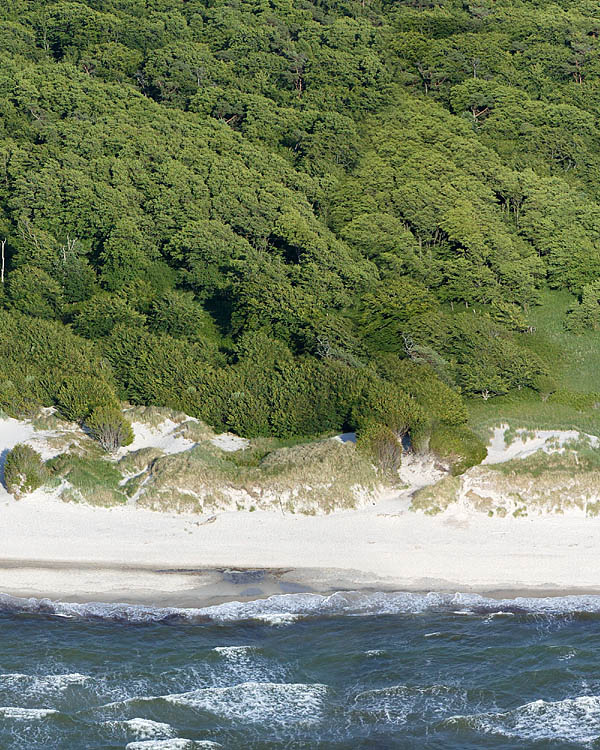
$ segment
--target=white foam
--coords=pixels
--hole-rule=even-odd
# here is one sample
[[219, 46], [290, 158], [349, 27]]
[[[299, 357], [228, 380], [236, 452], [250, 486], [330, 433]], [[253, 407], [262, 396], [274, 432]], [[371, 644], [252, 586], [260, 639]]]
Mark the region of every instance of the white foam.
[[197, 741], [181, 738], [171, 738], [167, 739], [134, 741], [126, 745], [126, 750], [208, 750], [211, 748], [222, 748], [223, 746], [216, 742], [208, 740], [203, 740]]
[[228, 667], [232, 669], [238, 680], [243, 679], [255, 679], [259, 680], [264, 676], [256, 657], [257, 648], [249, 646], [223, 646], [212, 649], [226, 662]]
[[452, 717], [445, 722], [450, 724], [465, 723], [471, 728], [485, 733], [501, 735], [506, 737], [532, 741], [553, 740], [571, 742], [588, 743], [600, 738], [600, 696], [581, 696], [573, 699], [570, 698], [554, 702], [539, 700], [529, 703], [507, 712]]
[[221, 680], [221, 684], [231, 684], [231, 682], [251, 681], [256, 682], [286, 682], [289, 676], [288, 670], [282, 665], [265, 656], [257, 646], [218, 646], [212, 650], [220, 656], [219, 673], [221, 677], [229, 672], [230, 678]]
[[17, 690], [20, 696], [45, 695], [52, 693], [62, 692], [67, 689], [72, 685], [82, 685], [91, 678], [86, 675], [76, 673], [49, 675], [31, 675], [19, 673], [6, 673], [0, 675], [0, 689], [4, 689]]
[[228, 658], [234, 658], [242, 654], [248, 654], [257, 650], [255, 646], [219, 646], [212, 649], [216, 652]]
[[41, 708], [4, 707], [0, 707], [0, 717], [4, 718], [25, 720], [40, 719], [59, 713], [55, 709]]
[[[134, 741], [126, 745], [126, 750], [193, 750], [202, 746], [189, 739], [179, 738], [172, 738], [170, 739]], [[211, 745], [204, 745], [204, 747], [210, 747]], [[213, 744], [212, 747], [220, 747]]]
[[552, 597], [521, 597], [498, 600], [475, 594], [447, 594], [431, 592], [427, 594], [378, 592], [370, 593], [345, 591], [327, 595], [307, 593], [274, 595], [268, 598], [244, 602], [234, 601], [202, 608], [165, 608], [123, 604], [54, 602], [48, 599], [20, 598], [0, 593], [0, 611], [24, 613], [43, 613], [47, 615], [105, 619], [111, 621], [128, 621], [133, 622], [166, 621], [175, 618], [199, 622], [210, 620], [219, 624], [245, 620], [255, 620], [276, 624], [290, 624], [300, 618], [349, 615], [354, 616], [417, 614], [433, 611], [466, 615], [488, 616], [493, 613], [500, 613], [504, 616], [517, 612], [522, 612], [550, 616], [558, 616], [576, 613], [600, 613], [600, 595]]
[[269, 613], [259, 614], [252, 618], [273, 626], [283, 626], [292, 624], [298, 620], [300, 616], [296, 614], [281, 612], [277, 613]]
[[138, 740], [163, 739], [167, 738], [171, 739], [174, 733], [172, 728], [169, 724], [142, 718], [135, 718], [124, 721], [123, 725], [135, 735]]
[[354, 706], [358, 711], [370, 714], [379, 721], [399, 725], [405, 724], [409, 714], [417, 713], [422, 716], [428, 714], [440, 717], [448, 714], [449, 705], [456, 709], [466, 704], [466, 696], [464, 690], [450, 686], [437, 684], [428, 686], [413, 686], [399, 685], [363, 691], [354, 697]]
[[246, 722], [265, 722], [273, 724], [286, 725], [291, 723], [310, 724], [319, 721], [322, 711], [323, 700], [328, 688], [323, 684], [245, 682], [234, 686], [202, 689], [184, 693], [164, 696], [165, 701], [207, 711], [224, 718], [242, 720]]

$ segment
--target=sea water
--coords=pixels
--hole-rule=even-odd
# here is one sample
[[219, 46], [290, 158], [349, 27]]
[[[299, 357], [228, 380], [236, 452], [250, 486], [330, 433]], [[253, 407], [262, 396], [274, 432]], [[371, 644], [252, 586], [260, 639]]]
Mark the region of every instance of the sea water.
[[120, 605], [77, 605], [0, 596], [0, 749], [7, 750], [42, 748], [46, 750], [191, 750], [222, 747], [232, 750], [418, 748], [447, 749], [600, 747], [600, 597], [495, 600], [469, 595], [345, 593], [330, 595], [292, 594], [246, 603], [231, 603], [195, 610], [158, 609]]

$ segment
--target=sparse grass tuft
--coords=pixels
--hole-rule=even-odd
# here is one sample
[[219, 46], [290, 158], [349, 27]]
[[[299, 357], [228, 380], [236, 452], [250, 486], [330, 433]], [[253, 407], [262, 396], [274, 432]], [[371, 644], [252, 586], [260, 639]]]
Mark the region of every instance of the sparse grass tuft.
[[119, 461], [117, 465], [122, 474], [127, 475], [133, 475], [143, 471], [152, 464], [155, 459], [165, 454], [159, 448], [147, 447], [139, 450], [128, 453]]
[[461, 483], [460, 478], [455, 476], [449, 476], [444, 478], [435, 484], [424, 488], [416, 492], [412, 499], [410, 509], [412, 511], [421, 511], [428, 515], [435, 515], [446, 510], [450, 504], [457, 501]]
[[136, 405], [126, 407], [123, 412], [126, 418], [131, 422], [141, 422], [153, 427], [158, 427], [168, 419], [178, 424], [186, 422], [190, 418], [185, 414], [167, 407], [147, 406], [142, 406]]

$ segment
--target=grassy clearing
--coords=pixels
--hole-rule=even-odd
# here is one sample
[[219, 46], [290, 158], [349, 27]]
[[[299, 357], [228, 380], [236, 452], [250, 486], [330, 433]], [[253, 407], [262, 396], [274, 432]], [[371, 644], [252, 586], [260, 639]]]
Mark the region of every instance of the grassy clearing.
[[560, 388], [578, 392], [591, 392], [600, 390], [600, 331], [589, 331], [580, 335], [575, 335], [565, 329], [568, 308], [576, 302], [576, 298], [567, 292], [546, 290], [542, 292], [540, 305], [532, 308], [529, 318], [536, 331], [532, 334], [523, 334], [523, 343], [543, 356], [552, 366], [552, 373]]
[[529, 430], [577, 430], [600, 437], [600, 409], [580, 410], [572, 406], [549, 401], [543, 401], [539, 394], [529, 391], [521, 392], [491, 399], [487, 402], [479, 399], [469, 401], [469, 426], [484, 439], [489, 439], [492, 428], [504, 423]]
[[[574, 296], [566, 292], [544, 290], [541, 297], [542, 304], [532, 309], [529, 319], [536, 330], [533, 334], [521, 334], [522, 342], [549, 362], [552, 376], [556, 382], [557, 392], [550, 396], [526, 389], [485, 401], [479, 398], [470, 400], [468, 404], [471, 428], [482, 437], [489, 437], [491, 427], [504, 423], [532, 430], [539, 429], [573, 429], [600, 436], [600, 409], [595, 396], [600, 390], [600, 331], [590, 331], [578, 336], [567, 331], [564, 326], [567, 310], [575, 300]], [[591, 394], [587, 399], [584, 394]]]

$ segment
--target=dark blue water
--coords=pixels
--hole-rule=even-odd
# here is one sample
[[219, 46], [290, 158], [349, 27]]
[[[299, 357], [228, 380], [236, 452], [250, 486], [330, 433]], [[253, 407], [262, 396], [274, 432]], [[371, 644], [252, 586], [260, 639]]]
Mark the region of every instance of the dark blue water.
[[187, 750], [222, 747], [237, 750], [411, 748], [562, 748], [600, 747], [600, 630], [600, 601], [597, 597], [492, 601], [477, 597], [397, 594], [339, 594], [329, 597], [299, 594], [250, 603], [183, 611], [101, 605], [63, 605], [0, 596], [0, 749], [69, 749]]

